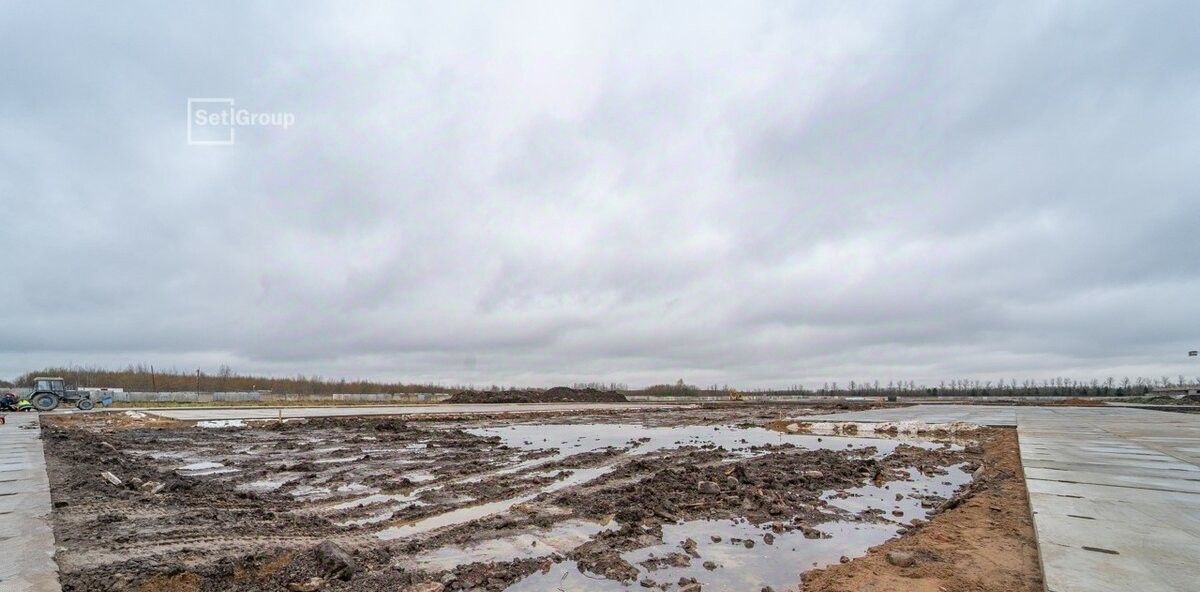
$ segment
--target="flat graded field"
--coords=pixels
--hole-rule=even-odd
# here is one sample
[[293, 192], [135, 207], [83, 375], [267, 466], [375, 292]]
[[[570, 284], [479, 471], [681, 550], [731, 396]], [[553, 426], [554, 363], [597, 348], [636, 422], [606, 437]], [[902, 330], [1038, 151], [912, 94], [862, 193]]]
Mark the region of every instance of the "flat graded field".
[[[992, 578], [1010, 590], [1035, 590], [1040, 577], [1012, 430], [980, 429], [923, 437], [790, 434], [783, 418], [833, 411], [810, 406], [724, 405], [692, 408], [622, 409], [447, 418], [348, 417], [184, 422], [136, 412], [46, 417], [43, 429], [61, 581], [65, 591], [223, 591], [658, 590], [690, 591], [972, 589], [968, 583]], [[913, 564], [896, 566], [886, 552], [904, 550]], [[853, 581], [873, 586], [838, 586]]]

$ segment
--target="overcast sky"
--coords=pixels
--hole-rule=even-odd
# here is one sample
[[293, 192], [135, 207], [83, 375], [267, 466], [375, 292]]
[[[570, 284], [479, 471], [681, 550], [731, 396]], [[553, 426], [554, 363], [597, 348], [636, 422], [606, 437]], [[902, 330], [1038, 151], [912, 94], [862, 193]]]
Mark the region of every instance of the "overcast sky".
[[[0, 23], [0, 377], [56, 364], [153, 365], [269, 373], [517, 385], [583, 381], [728, 383], [751, 387], [854, 380], [1200, 375], [1200, 362], [1185, 353], [1200, 346], [1200, 9], [1196, 2], [1037, 2], [836, 2], [424, 3], [2, 3]], [[188, 145], [187, 98], [228, 97], [246, 111], [293, 113], [292, 127], [238, 127], [233, 146]]]

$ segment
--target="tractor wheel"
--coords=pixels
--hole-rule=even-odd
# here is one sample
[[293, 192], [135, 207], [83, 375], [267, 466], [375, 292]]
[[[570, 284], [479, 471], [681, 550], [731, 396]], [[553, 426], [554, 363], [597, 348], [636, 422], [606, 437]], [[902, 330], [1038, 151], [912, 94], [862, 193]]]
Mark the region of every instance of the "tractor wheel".
[[52, 393], [37, 393], [30, 401], [36, 410], [44, 412], [54, 410], [59, 404], [59, 397]]
[[90, 399], [85, 398], [79, 400], [77, 404], [77, 409], [84, 411], [91, 411], [94, 407], [94, 402]]

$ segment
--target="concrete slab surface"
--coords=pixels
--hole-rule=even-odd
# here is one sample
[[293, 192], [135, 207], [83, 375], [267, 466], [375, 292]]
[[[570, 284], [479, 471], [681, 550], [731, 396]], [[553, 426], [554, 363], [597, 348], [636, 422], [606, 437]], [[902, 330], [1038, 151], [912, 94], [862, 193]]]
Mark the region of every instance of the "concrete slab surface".
[[1016, 425], [1046, 586], [1049, 592], [1128, 592], [1193, 591], [1200, 587], [1200, 415], [1163, 412], [1129, 407], [1063, 407], [920, 405], [911, 407], [873, 410], [796, 419], [812, 421], [855, 421], [866, 422], [917, 421], [934, 422], [963, 421], [985, 425]]
[[6, 423], [0, 426], [0, 450], [4, 451], [3, 460], [0, 464], [0, 592], [56, 592], [60, 590], [55, 559], [55, 543], [48, 517], [51, 511], [51, 503], [37, 413], [11, 413], [5, 415]]
[[1200, 472], [1193, 449], [1200, 440], [1200, 416], [1148, 411], [1138, 414], [1113, 414], [1104, 409], [1052, 409], [1042, 412], [1019, 415], [1018, 430], [1047, 588], [1054, 592], [1137, 590], [1144, 592], [1195, 590], [1200, 579]]
[[[339, 407], [335, 406], [303, 407], [206, 408], [156, 409], [143, 411], [156, 415], [184, 421], [334, 417], [486, 414], [503, 413], [551, 413], [560, 412], [681, 407], [675, 404], [631, 403], [540, 403], [536, 404], [455, 404]], [[113, 410], [119, 412], [128, 410]]]

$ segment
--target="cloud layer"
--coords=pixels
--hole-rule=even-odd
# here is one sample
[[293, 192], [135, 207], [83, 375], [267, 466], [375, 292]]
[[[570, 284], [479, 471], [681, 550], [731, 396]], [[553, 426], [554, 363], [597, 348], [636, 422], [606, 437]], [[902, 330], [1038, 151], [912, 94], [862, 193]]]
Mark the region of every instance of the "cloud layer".
[[[1193, 30], [1200, 8], [1191, 3], [807, 4], [486, 3], [468, 7], [210, 3], [175, 8], [151, 2], [124, 7], [32, 4], [0, 8], [0, 51], [6, 56], [0, 94], [0, 270], [0, 376], [54, 363], [230, 366], [239, 371], [475, 383], [541, 384], [564, 381], [688, 382], [768, 386], [836, 380], [1200, 374], [1186, 350], [1200, 347], [1200, 178], [1200, 39]], [[233, 147], [186, 144], [186, 99], [231, 96], [246, 110], [294, 112], [294, 128], [240, 128]]]

